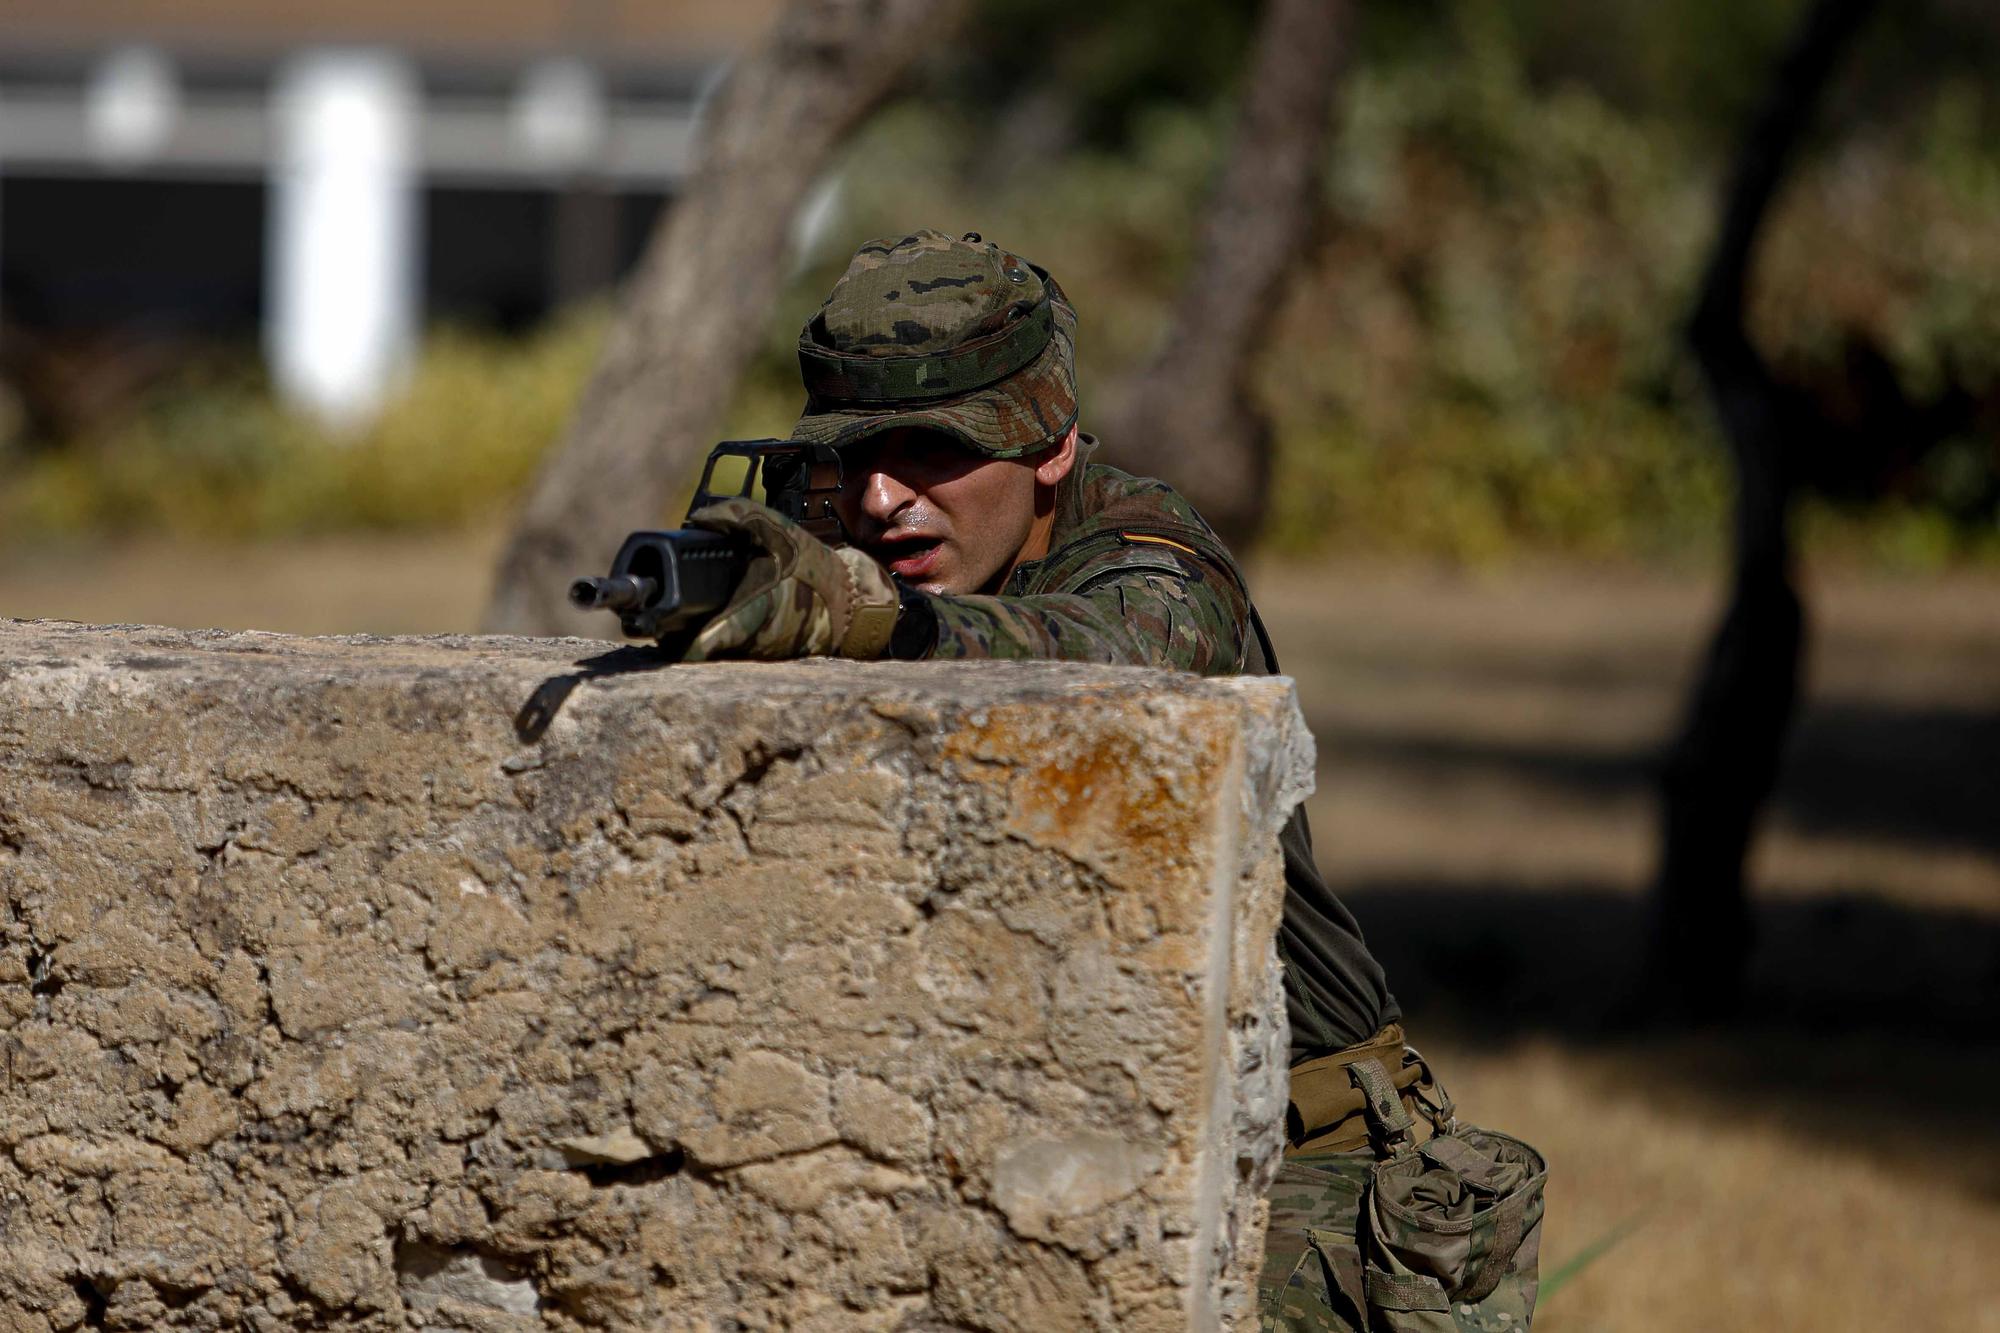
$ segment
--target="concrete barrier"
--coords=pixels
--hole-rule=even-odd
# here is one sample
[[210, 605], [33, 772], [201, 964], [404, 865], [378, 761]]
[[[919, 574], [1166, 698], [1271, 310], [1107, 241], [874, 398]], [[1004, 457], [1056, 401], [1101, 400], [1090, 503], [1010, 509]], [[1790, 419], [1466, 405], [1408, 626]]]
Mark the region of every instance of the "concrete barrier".
[[[1283, 891], [1275, 831], [1311, 781], [1311, 750], [1288, 684], [1046, 664], [709, 666], [633, 673], [572, 665], [605, 645], [509, 639], [327, 639], [0, 620], [0, 1328], [1208, 1329], [1245, 1323], [1263, 1229], [1259, 1197], [1280, 1149], [1285, 1033], [1272, 941]], [[539, 742], [518, 740], [511, 715], [541, 681], [566, 672], [582, 678]]]

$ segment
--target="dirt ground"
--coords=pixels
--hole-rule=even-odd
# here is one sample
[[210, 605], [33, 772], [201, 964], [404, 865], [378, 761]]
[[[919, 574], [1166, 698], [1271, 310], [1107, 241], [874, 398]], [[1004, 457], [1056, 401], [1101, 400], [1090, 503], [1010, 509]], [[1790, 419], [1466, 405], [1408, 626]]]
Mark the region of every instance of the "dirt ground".
[[[1629, 570], [1530, 569], [1483, 577], [1347, 564], [1258, 574], [1255, 588], [1320, 744], [1319, 790], [1310, 806], [1322, 863], [1385, 960], [1418, 1039], [1470, 1117], [1537, 1142], [1554, 1161], [1543, 1247], [1543, 1330], [2000, 1330], [2000, 754], [2000, 574], [1915, 581], [1825, 575], [1807, 590], [1813, 623], [1806, 710], [1756, 863], [1759, 936], [1745, 1021], [1699, 1034], [1634, 1035], [1618, 1018], [1639, 952], [1652, 841], [1651, 770], [1714, 606], [1711, 579]], [[475, 625], [495, 542], [488, 536], [341, 540], [212, 552], [160, 547], [0, 556], [0, 615], [337, 632], [459, 632]]]

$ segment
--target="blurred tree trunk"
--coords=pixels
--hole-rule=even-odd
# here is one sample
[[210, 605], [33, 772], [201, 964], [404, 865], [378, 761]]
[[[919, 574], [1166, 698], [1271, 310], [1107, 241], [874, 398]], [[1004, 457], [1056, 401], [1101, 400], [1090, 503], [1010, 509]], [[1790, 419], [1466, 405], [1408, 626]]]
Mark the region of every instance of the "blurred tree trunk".
[[1742, 143], [1687, 338], [1706, 380], [1732, 460], [1736, 477], [1732, 593], [1691, 696], [1682, 732], [1667, 757], [1662, 779], [1661, 849], [1656, 881], [1648, 997], [1663, 1016], [1702, 1019], [1726, 1016], [1738, 1005], [1751, 938], [1744, 872], [1753, 828], [1774, 787], [1795, 711], [1805, 613], [1792, 579], [1791, 502], [1810, 471], [1810, 455], [1834, 429], [1809, 396], [1779, 381], [1750, 339], [1744, 305], [1757, 234], [1839, 56], [1876, 6], [1876, 0], [1817, 0], [1802, 20], [1764, 104]]
[[789, 226], [800, 201], [852, 128], [886, 96], [912, 61], [962, 19], [967, 0], [791, 0], [764, 45], [734, 67], [707, 107], [688, 184], [669, 210], [626, 290], [621, 312], [562, 442], [542, 464], [501, 558], [483, 627], [490, 632], [549, 634], [578, 631], [584, 624], [564, 599], [570, 577], [606, 568], [627, 530], [657, 525], [709, 445], [765, 324], [782, 279]]
[[1253, 539], [1267, 511], [1271, 471], [1271, 428], [1250, 398], [1251, 371], [1271, 321], [1281, 280], [1305, 251], [1315, 215], [1332, 122], [1332, 102], [1345, 51], [1347, 0], [1267, 0], [1227, 161], [1207, 208], [1194, 264], [1177, 299], [1166, 342], [1153, 362], [1123, 388], [1105, 426], [1106, 446], [1115, 460], [1175, 484], [1232, 545]]

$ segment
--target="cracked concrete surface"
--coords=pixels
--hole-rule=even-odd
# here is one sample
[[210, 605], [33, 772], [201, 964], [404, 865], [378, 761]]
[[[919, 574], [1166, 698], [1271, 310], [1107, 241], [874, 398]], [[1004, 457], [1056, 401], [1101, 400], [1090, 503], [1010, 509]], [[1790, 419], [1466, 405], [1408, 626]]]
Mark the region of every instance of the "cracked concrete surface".
[[1230, 1326], [1246, 1316], [1283, 1106], [1283, 1009], [1271, 944], [1282, 894], [1275, 831], [1310, 785], [1311, 751], [1288, 684], [1046, 664], [705, 666], [584, 679], [538, 743], [518, 741], [509, 720], [533, 688], [604, 645], [510, 639], [324, 639], [0, 621], [0, 1328], [849, 1329], [1186, 1329]]

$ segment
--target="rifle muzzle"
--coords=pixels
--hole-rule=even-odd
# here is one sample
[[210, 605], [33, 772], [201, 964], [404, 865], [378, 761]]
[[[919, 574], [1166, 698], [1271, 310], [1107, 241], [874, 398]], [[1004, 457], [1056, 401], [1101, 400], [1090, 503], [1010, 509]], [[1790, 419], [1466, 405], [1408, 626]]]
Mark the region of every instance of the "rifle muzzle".
[[582, 610], [606, 609], [621, 613], [643, 609], [658, 594], [659, 584], [653, 579], [629, 574], [606, 577], [583, 577], [573, 580], [568, 589], [570, 603]]

